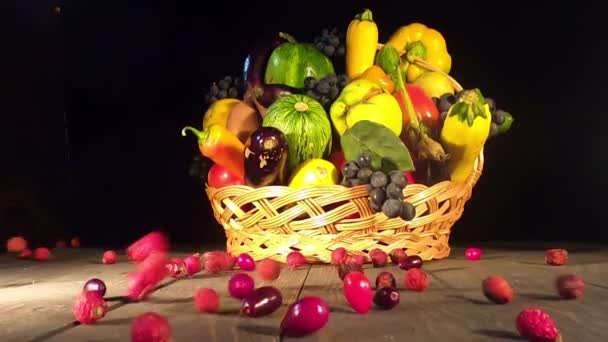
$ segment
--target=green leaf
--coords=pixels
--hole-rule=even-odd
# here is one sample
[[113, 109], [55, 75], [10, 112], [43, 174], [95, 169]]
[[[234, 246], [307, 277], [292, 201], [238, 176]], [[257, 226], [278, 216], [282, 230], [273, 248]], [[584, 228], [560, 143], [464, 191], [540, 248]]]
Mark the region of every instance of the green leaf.
[[341, 138], [341, 145], [346, 160], [356, 160], [362, 152], [369, 152], [372, 157], [372, 167], [375, 169], [389, 170], [393, 168], [404, 172], [409, 171], [414, 171], [415, 169], [411, 156], [407, 148], [398, 136], [388, 128], [386, 126], [366, 120], [363, 120], [358, 122], [353, 126], [345, 131]]

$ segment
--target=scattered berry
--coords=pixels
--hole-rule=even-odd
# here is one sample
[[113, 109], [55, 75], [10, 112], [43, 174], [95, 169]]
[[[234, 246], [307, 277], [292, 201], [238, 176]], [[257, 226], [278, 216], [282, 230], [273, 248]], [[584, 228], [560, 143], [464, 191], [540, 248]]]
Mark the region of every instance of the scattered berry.
[[19, 254], [18, 257], [22, 259], [26, 259], [31, 258], [33, 254], [31, 250], [26, 248], [27, 249], [23, 249]]
[[81, 244], [80, 239], [77, 237], [73, 237], [70, 242], [70, 246], [73, 248], [79, 248]]
[[480, 260], [482, 255], [482, 250], [478, 248], [467, 248], [465, 252], [465, 256], [467, 260], [474, 261]]
[[365, 262], [365, 256], [359, 255], [349, 255], [347, 258], [346, 262], [348, 263], [352, 263], [356, 264], [360, 266], [363, 266]]
[[416, 268], [412, 268], [407, 271], [405, 278], [405, 287], [410, 290], [415, 291], [424, 291], [428, 286], [428, 279], [427, 275], [423, 270]]
[[407, 257], [406, 253], [401, 249], [395, 249], [390, 252], [390, 256], [392, 264], [397, 265], [399, 265], [399, 262]]
[[166, 266], [169, 261], [165, 252], [153, 252], [142, 262], [138, 266], [136, 271], [128, 275], [127, 282], [127, 297], [132, 300], [140, 300], [144, 299], [153, 292], [157, 284], [170, 274]]
[[246, 253], [241, 253], [237, 258], [237, 263], [240, 269], [246, 271], [253, 271], [256, 267], [255, 261], [254, 260], [250, 255]]
[[97, 292], [101, 297], [105, 296], [107, 288], [105, 283], [101, 280], [97, 278], [92, 278], [85, 283], [83, 287], [83, 291]]
[[558, 294], [562, 297], [566, 299], [575, 299], [580, 297], [584, 294], [585, 285], [584, 281], [579, 277], [572, 274], [564, 275], [558, 277], [556, 282], [556, 286]]
[[8, 239], [6, 245], [7, 251], [10, 253], [19, 253], [26, 249], [27, 247], [27, 242], [24, 238], [20, 236], [16, 236]]
[[560, 338], [560, 334], [551, 316], [540, 308], [531, 307], [523, 310], [519, 313], [516, 319], [516, 327], [521, 336], [533, 342], [556, 342]]
[[302, 337], [313, 333], [319, 330], [325, 326], [329, 319], [330, 309], [326, 302], [321, 297], [304, 297], [295, 302], [288, 308], [287, 312], [281, 322], [280, 327], [281, 335], [291, 337]]
[[423, 260], [417, 255], [412, 255], [401, 259], [398, 264], [399, 268], [400, 268], [404, 270], [409, 270], [413, 268], [421, 268], [423, 263]]
[[564, 265], [568, 262], [568, 252], [564, 249], [550, 249], [546, 251], [545, 258], [546, 263], [549, 265], [559, 266]]
[[117, 259], [117, 253], [114, 251], [112, 250], [108, 250], [104, 252], [102, 258], [102, 263], [105, 264], [112, 264], [116, 263]]
[[82, 291], [77, 298], [73, 308], [73, 313], [76, 320], [82, 324], [91, 324], [104, 317], [108, 310], [107, 304], [102, 296], [98, 292], [92, 291]]
[[186, 273], [190, 276], [200, 272], [202, 269], [201, 261], [199, 256], [200, 255], [197, 254], [189, 256], [183, 260], [186, 267]]
[[187, 270], [186, 265], [183, 258], [171, 258], [166, 265], [168, 272], [171, 277], [178, 278], [186, 275], [187, 274]]
[[276, 261], [272, 259], [264, 259], [258, 263], [256, 268], [259, 278], [263, 280], [270, 281], [277, 279], [279, 277], [281, 269], [280, 264]]
[[374, 267], [382, 267], [386, 266], [388, 260], [388, 256], [385, 252], [378, 248], [372, 250], [369, 254], [371, 260]]
[[172, 330], [167, 318], [154, 312], [146, 312], [136, 317], [132, 322], [130, 331], [131, 335], [131, 342], [171, 342], [172, 338]]
[[399, 303], [400, 299], [400, 294], [397, 289], [390, 287], [384, 287], [378, 289], [375, 294], [373, 298], [373, 302], [381, 309], [385, 310], [389, 310], [395, 307]]
[[396, 280], [392, 273], [388, 272], [389, 271], [386, 271], [382, 272], [377, 276], [375, 284], [377, 289], [387, 287], [392, 288], [396, 288]]
[[67, 242], [65, 240], [61, 239], [59, 240], [57, 240], [55, 244], [55, 248], [63, 248], [67, 247]]
[[220, 297], [217, 292], [212, 289], [206, 288], [201, 288], [195, 292], [194, 298], [195, 304], [198, 309], [201, 313], [215, 313], [219, 311], [220, 303]]
[[306, 260], [303, 254], [298, 251], [293, 251], [288, 254], [286, 259], [287, 267], [293, 269], [302, 266], [306, 264]]
[[346, 249], [342, 247], [340, 247], [331, 252], [331, 264], [336, 265], [342, 264], [346, 259], [348, 254]]
[[336, 266], [339, 277], [340, 277], [343, 281], [347, 274], [348, 274], [352, 272], [359, 272], [363, 273], [364, 272], [362, 266], [363, 265], [358, 263], [353, 260], [354, 259], [348, 258], [346, 261], [341, 263]]
[[161, 232], [157, 231], [153, 231], [145, 235], [138, 240], [131, 244], [127, 249], [127, 255], [129, 259], [136, 262], [140, 262], [147, 258], [152, 252], [168, 252], [169, 248], [169, 242], [166, 236]]
[[343, 284], [343, 293], [349, 305], [357, 312], [363, 314], [369, 311], [373, 303], [373, 293], [370, 282], [362, 272], [350, 272], [344, 277]]
[[252, 277], [245, 273], [236, 273], [229, 279], [228, 286], [229, 294], [233, 297], [239, 299], [243, 299], [253, 292], [255, 288], [255, 282]]
[[513, 299], [513, 291], [509, 283], [503, 278], [499, 276], [490, 276], [483, 280], [482, 285], [482, 290], [485, 296], [491, 301], [497, 304], [505, 304], [511, 302]]
[[38, 261], [47, 261], [50, 257], [51, 253], [50, 253], [49, 249], [48, 249], [44, 247], [39, 247], [33, 251], [33, 258]]

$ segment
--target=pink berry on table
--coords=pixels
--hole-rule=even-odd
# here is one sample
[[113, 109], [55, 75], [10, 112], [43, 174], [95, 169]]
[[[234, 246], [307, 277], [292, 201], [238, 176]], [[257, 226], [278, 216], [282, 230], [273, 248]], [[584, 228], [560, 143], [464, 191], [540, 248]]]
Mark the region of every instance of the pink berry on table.
[[482, 250], [479, 248], [467, 248], [465, 252], [465, 256], [467, 260], [474, 261], [480, 260], [482, 255]]

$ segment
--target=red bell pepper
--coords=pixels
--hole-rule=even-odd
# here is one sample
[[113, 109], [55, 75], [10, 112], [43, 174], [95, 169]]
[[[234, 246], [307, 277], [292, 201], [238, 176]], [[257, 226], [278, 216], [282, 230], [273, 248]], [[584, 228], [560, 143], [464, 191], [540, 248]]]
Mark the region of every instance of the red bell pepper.
[[[422, 88], [418, 86], [410, 84], [405, 85], [405, 86], [417, 116], [417, 117], [424, 125], [433, 130], [438, 128], [440, 123], [440, 115], [436, 105], [434, 103], [430, 97], [428, 97]], [[402, 110], [407, 108], [401, 93], [397, 91], [393, 94], [400, 104]], [[404, 128], [408, 127], [410, 121], [408, 116], [404, 114], [403, 123]], [[403, 113], [408, 113], [405, 109]]]

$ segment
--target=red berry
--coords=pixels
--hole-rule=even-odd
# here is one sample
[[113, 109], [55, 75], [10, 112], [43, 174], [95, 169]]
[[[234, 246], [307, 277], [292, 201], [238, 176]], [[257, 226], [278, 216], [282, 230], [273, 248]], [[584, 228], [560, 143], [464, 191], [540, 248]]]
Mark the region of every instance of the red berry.
[[367, 313], [373, 305], [373, 293], [371, 285], [367, 277], [362, 272], [351, 272], [345, 276], [343, 283], [343, 293], [349, 305], [358, 313]]
[[482, 285], [482, 290], [485, 296], [490, 300], [495, 303], [500, 304], [505, 304], [511, 302], [513, 299], [513, 291], [509, 283], [503, 278], [499, 276], [490, 276], [483, 280]]
[[31, 257], [32, 257], [33, 254], [31, 250], [26, 248], [27, 249], [24, 249], [20, 252], [18, 257], [22, 259], [27, 259]]
[[559, 332], [556, 327], [554, 322], [548, 313], [539, 308], [533, 307], [522, 310], [518, 315], [516, 319], [516, 327], [521, 336], [533, 342], [556, 342], [560, 336]]
[[7, 251], [10, 253], [19, 253], [25, 249], [27, 248], [27, 242], [24, 238], [20, 236], [16, 236], [8, 239], [6, 245]]
[[288, 254], [286, 260], [287, 266], [292, 269], [295, 268], [302, 266], [306, 264], [306, 260], [303, 254], [297, 251], [293, 251]]
[[424, 291], [428, 286], [428, 279], [427, 275], [423, 270], [416, 268], [411, 268], [406, 272], [405, 279], [405, 287], [410, 290], [417, 291]]
[[184, 259], [175, 257], [177, 258], [170, 258], [166, 266], [168, 270], [170, 276], [176, 278], [184, 276], [187, 274], [186, 263], [185, 265]]
[[557, 290], [559, 295], [564, 298], [569, 299], [575, 299], [580, 297], [584, 294], [585, 285], [584, 281], [579, 277], [570, 273], [569, 275], [563, 275], [558, 277], [556, 283]]
[[468, 248], [465, 252], [465, 256], [467, 260], [474, 261], [480, 260], [482, 255], [482, 250], [478, 248]]
[[565, 265], [568, 261], [568, 252], [564, 249], [549, 249], [548, 251], [547, 249], [545, 256], [545, 260], [548, 265], [558, 266]]
[[377, 276], [376, 281], [376, 288], [378, 289], [386, 287], [391, 288], [396, 288], [396, 280], [393, 274], [389, 272], [385, 271], [386, 272], [382, 272]]
[[149, 294], [153, 292], [157, 284], [165, 278], [169, 274], [166, 266], [168, 262], [166, 253], [156, 252], [149, 255], [138, 267], [136, 272], [129, 274], [127, 281], [127, 298], [134, 300], [141, 300], [146, 298]]
[[148, 312], [140, 315], [132, 321], [131, 330], [131, 342], [170, 342], [172, 339], [172, 330], [168, 321], [165, 317], [153, 312]]
[[281, 270], [280, 266], [278, 262], [272, 259], [264, 259], [258, 263], [256, 269], [258, 275], [260, 279], [269, 281], [274, 280], [278, 278]]
[[254, 260], [250, 255], [246, 253], [242, 253], [237, 257], [237, 261], [236, 261], [240, 269], [246, 271], [251, 271], [255, 270], [256, 266], [256, 264]]
[[346, 262], [348, 263], [352, 263], [361, 266], [363, 266], [365, 262], [365, 257], [361, 255], [351, 255], [347, 257]]
[[191, 276], [201, 271], [202, 267], [200, 258], [198, 254], [196, 254], [188, 257], [184, 259], [184, 262], [186, 267], [186, 271], [189, 276]]
[[91, 324], [104, 317], [108, 310], [107, 304], [101, 294], [96, 291], [82, 291], [77, 298], [73, 308], [73, 312], [76, 320], [82, 324]]
[[130, 245], [127, 249], [127, 255], [129, 259], [136, 262], [140, 262], [147, 258], [152, 252], [168, 252], [169, 248], [169, 242], [166, 236], [161, 232], [157, 231], [153, 231], [145, 235]]
[[49, 259], [51, 254], [49, 250], [50, 249], [48, 249], [44, 247], [40, 247], [36, 249], [35, 249], [33, 253], [33, 258], [38, 261], [45, 261]]
[[401, 249], [395, 249], [390, 252], [390, 256], [392, 264], [397, 265], [398, 265], [400, 261], [401, 261], [407, 257], [406, 253]]
[[220, 297], [217, 292], [212, 289], [206, 288], [202, 288], [197, 290], [194, 296], [195, 305], [201, 313], [215, 313], [219, 311], [220, 302]]
[[371, 260], [374, 267], [382, 267], [386, 266], [388, 260], [388, 256], [385, 252], [378, 248], [371, 250], [369, 254]]
[[55, 244], [55, 248], [65, 248], [67, 245], [66, 241], [61, 239], [59, 240], [57, 240]]
[[116, 263], [117, 259], [117, 253], [114, 251], [112, 250], [108, 250], [104, 252], [102, 258], [102, 263], [105, 264], [112, 264]]
[[75, 237], [71, 239], [70, 243], [71, 247], [76, 248], [80, 247], [80, 239], [77, 237]]
[[349, 258], [344, 262], [343, 262], [336, 266], [340, 279], [344, 280], [344, 278], [348, 273], [353, 272], [359, 272], [364, 273], [364, 271], [361, 264], [355, 262], [351, 259]]
[[346, 249], [342, 247], [340, 247], [331, 252], [331, 264], [336, 265], [338, 265], [342, 263], [346, 260], [347, 254], [348, 254]]

